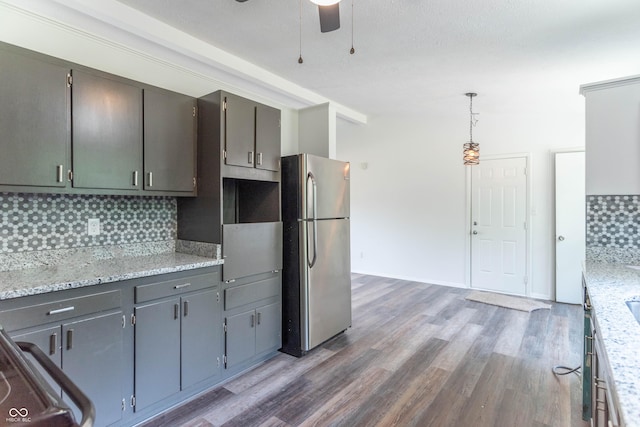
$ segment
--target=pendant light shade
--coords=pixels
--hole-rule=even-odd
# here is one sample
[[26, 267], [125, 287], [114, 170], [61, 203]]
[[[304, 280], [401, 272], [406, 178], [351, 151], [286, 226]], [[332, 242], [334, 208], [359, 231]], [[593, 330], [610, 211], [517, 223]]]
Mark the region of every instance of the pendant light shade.
[[472, 138], [472, 129], [475, 124], [474, 119], [474, 115], [472, 107], [472, 103], [473, 97], [478, 95], [475, 93], [466, 93], [465, 95], [469, 97], [470, 101], [470, 137], [469, 141], [463, 145], [463, 159], [464, 165], [470, 165], [470, 166], [479, 164], [479, 144], [474, 142]]
[[340, 2], [342, 0], [310, 0], [311, 2], [320, 6], [326, 6], [333, 5]]

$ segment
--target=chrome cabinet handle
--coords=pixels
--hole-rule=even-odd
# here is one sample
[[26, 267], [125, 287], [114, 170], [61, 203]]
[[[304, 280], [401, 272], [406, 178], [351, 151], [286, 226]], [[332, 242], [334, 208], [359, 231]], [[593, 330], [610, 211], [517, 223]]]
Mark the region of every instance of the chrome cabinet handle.
[[55, 355], [57, 350], [57, 333], [52, 333], [49, 338], [49, 354], [51, 355]]
[[133, 186], [138, 186], [138, 171], [134, 171], [133, 174]]
[[63, 308], [52, 310], [48, 312], [47, 311], [47, 315], [54, 315], [63, 313], [71, 311], [72, 311], [76, 308], [73, 306], [69, 306]]
[[187, 283], [189, 282], [177, 285], [174, 286], [174, 289], [182, 289], [191, 286], [191, 283]]
[[174, 303], [174, 320], [178, 319], [179, 317], [180, 306], [177, 302], [175, 305]]
[[187, 317], [188, 313], [188, 307], [189, 301], [187, 300], [185, 300], [183, 306], [183, 317]]
[[58, 183], [62, 183], [63, 181], [63, 165], [57, 165], [57, 175], [56, 180]]
[[250, 327], [254, 327], [255, 325], [255, 316], [256, 315], [252, 314], [250, 320]]
[[254, 162], [254, 154], [251, 150], [249, 153], [248, 151], [248, 164], [253, 164]]
[[67, 332], [67, 347], [66, 345], [67, 350], [71, 350], [73, 347], [73, 329], [69, 329]]
[[262, 165], [263, 157], [263, 153], [259, 152], [261, 153], [257, 153], [257, 162], [256, 160], [257, 165]]
[[148, 179], [149, 187], [152, 187], [153, 185], [153, 174], [154, 173], [150, 172], [148, 174]]
[[258, 312], [257, 315], [257, 325], [260, 325], [261, 323], [261, 312]]

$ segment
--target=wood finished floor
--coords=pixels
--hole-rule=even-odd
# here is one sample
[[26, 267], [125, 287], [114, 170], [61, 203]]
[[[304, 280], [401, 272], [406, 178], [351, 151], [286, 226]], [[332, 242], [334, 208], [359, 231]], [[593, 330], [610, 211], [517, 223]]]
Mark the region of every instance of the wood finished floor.
[[490, 426], [588, 426], [581, 419], [581, 381], [577, 375], [555, 376], [551, 370], [554, 365], [578, 366], [581, 360], [582, 342], [581, 307], [553, 303], [551, 310], [539, 310], [529, 313], [464, 300], [468, 290], [355, 274], [352, 281], [353, 295], [352, 328], [300, 359], [282, 353], [266, 363], [185, 405], [147, 423], [144, 427], [159, 426], [206, 427], [213, 426], [265, 427], [286, 426], [471, 426], [475, 427]]

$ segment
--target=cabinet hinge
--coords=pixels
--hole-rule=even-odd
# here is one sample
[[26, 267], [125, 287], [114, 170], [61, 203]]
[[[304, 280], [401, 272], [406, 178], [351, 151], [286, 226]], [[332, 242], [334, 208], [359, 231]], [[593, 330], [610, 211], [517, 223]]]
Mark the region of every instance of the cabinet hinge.
[[124, 329], [126, 325], [126, 316], [124, 315], [122, 315], [122, 328]]
[[226, 113], [227, 107], [227, 102], [225, 97], [225, 100], [223, 102], [223, 111], [225, 111]]
[[227, 325], [226, 320], [223, 324], [223, 329], [224, 333], [227, 333]]
[[124, 412], [126, 411], [126, 401], [123, 397], [121, 404], [121, 411]]
[[223, 355], [223, 360], [224, 366], [226, 369], [227, 365], [227, 356], [225, 355]]
[[216, 358], [217, 362], [217, 367], [220, 368], [221, 364], [221, 362], [220, 357], [218, 357]]
[[218, 292], [216, 292], [216, 302], [220, 302], [220, 293]]
[[193, 110], [193, 117], [196, 117], [196, 108], [194, 105]]
[[73, 180], [73, 172], [72, 170], [68, 170], [68, 181], [72, 182]]
[[131, 397], [131, 407], [134, 408], [136, 407], [136, 396], [132, 394]]
[[71, 74], [69, 72], [67, 75], [67, 87], [71, 87], [73, 82], [73, 78]]
[[226, 161], [227, 157], [227, 153], [226, 150], [223, 150], [223, 157]]
[[131, 317], [131, 324], [133, 327], [136, 323], [136, 318], [135, 314], [132, 314]]
[[193, 177], [193, 188], [196, 188], [196, 177]]

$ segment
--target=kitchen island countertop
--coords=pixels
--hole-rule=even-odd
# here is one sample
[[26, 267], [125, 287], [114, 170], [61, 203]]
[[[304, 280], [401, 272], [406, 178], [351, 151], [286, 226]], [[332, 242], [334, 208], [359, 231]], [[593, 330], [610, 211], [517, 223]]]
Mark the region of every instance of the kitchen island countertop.
[[51, 292], [125, 280], [219, 265], [223, 263], [221, 259], [204, 257], [175, 252], [140, 256], [116, 258], [102, 260], [91, 260], [81, 259], [76, 262], [71, 261], [55, 265], [51, 265], [0, 272], [0, 300], [8, 299]]
[[607, 361], [609, 365], [620, 407], [622, 425], [629, 426], [640, 426], [640, 339], [640, 325], [632, 315], [625, 302], [631, 300], [640, 300], [640, 270], [618, 263], [585, 262], [584, 275], [596, 320], [595, 326], [596, 332], [603, 343]]

